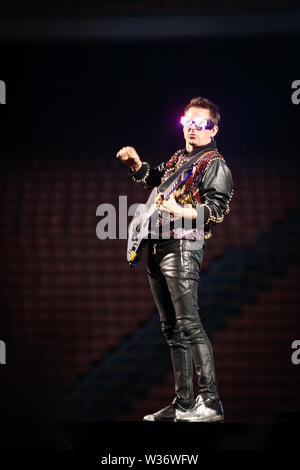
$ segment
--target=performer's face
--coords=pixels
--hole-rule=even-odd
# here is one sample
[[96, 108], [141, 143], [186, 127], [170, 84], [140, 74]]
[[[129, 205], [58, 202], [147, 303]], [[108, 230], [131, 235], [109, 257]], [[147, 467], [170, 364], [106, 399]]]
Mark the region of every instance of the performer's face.
[[[183, 127], [184, 136], [186, 143], [186, 147], [187, 151], [191, 151], [195, 147], [207, 144], [211, 142], [211, 138], [218, 132], [218, 126], [216, 126], [212, 129], [202, 129], [200, 130], [196, 128], [195, 123], [192, 123], [191, 125]], [[185, 115], [188, 119], [193, 120], [194, 118], [211, 119], [210, 113], [208, 109], [201, 108], [197, 107], [191, 107]]]

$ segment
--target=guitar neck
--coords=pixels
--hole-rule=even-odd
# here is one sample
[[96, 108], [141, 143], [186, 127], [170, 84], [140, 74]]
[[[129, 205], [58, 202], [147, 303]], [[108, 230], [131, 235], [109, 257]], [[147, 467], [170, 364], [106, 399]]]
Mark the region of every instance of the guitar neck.
[[[170, 184], [161, 192], [164, 196], [164, 197], [168, 197], [180, 184], [188, 179], [192, 173], [193, 170], [191, 170], [185, 178], [182, 178], [182, 174], [181, 177], [177, 177], [177, 179]], [[159, 188], [158, 189], [159, 191]]]
[[[209, 151], [206, 149], [201, 151], [192, 157], [186, 162], [168, 178], [165, 182], [161, 183], [159, 187], [157, 188], [159, 192], [165, 194], [165, 192], [169, 190], [169, 195], [170, 191], [170, 187], [171, 189], [176, 181], [178, 186], [178, 183], [179, 185], [178, 179], [182, 178], [183, 171], [190, 167], [204, 156]], [[183, 181], [188, 178], [184, 178], [186, 179], [179, 181]]]

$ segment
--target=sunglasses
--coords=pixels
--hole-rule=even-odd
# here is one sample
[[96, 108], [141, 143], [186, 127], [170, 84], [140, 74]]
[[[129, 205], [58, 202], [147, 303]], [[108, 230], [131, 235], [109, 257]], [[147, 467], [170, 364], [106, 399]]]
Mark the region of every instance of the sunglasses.
[[209, 119], [208, 120], [200, 118], [195, 118], [192, 120], [185, 116], [182, 116], [180, 122], [182, 125], [183, 126], [187, 126], [189, 127], [194, 123], [197, 130], [207, 129], [211, 129], [215, 126], [215, 122]]

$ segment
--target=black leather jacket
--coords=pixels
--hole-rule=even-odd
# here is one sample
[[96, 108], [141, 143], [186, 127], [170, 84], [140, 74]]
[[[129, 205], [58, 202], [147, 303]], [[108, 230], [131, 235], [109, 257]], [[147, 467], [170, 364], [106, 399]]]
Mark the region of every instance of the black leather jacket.
[[[201, 180], [198, 185], [201, 203], [204, 207], [205, 239], [212, 237], [211, 229], [215, 224], [223, 221], [224, 216], [230, 212], [229, 204], [233, 194], [233, 182], [231, 172], [224, 160], [220, 159], [215, 159], [209, 163], [205, 169]], [[161, 180], [167, 168], [168, 160], [153, 168], [147, 162], [143, 162], [142, 166], [136, 173], [129, 169], [129, 174], [134, 180], [148, 189], [161, 185]], [[190, 153], [185, 152], [188, 157], [190, 157], [202, 150], [213, 151], [218, 152], [215, 140], [206, 145], [197, 147]]]

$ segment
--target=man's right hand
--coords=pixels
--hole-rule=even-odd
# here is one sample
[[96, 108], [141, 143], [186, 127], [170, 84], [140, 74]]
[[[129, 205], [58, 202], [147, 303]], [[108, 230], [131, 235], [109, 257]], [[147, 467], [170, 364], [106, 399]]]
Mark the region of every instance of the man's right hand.
[[121, 148], [115, 156], [125, 164], [130, 167], [132, 171], [136, 172], [137, 171], [141, 168], [142, 164], [142, 162], [139, 156], [134, 148], [129, 146], [128, 146]]

